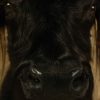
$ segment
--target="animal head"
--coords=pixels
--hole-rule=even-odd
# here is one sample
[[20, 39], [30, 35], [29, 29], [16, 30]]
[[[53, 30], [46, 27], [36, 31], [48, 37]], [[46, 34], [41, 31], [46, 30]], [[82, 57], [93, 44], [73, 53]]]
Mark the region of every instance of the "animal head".
[[15, 91], [11, 94], [13, 99], [19, 95], [17, 91], [21, 92], [16, 89], [20, 88], [22, 95], [18, 99], [22, 98], [24, 100], [28, 99], [35, 100], [45, 99], [52, 100], [92, 100], [93, 79], [92, 76], [91, 68], [89, 63], [91, 58], [91, 53], [90, 34], [90, 30], [95, 21], [95, 0], [89, 0], [85, 2], [84, 0], [28, 0], [8, 0], [5, 4], [5, 16], [6, 24], [8, 27], [8, 33], [9, 53], [11, 61], [11, 69], [15, 70], [12, 73], [13, 77], [13, 83], [11, 91]]

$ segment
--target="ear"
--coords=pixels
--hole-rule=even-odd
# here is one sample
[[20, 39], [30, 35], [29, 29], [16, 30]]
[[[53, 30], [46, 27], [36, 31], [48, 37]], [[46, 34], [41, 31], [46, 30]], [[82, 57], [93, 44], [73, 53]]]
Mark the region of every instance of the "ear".
[[[38, 91], [36, 90], [41, 89], [42, 85], [41, 77], [42, 73], [37, 70], [35, 65], [34, 65], [32, 61], [27, 61], [25, 62], [20, 64], [17, 69], [16, 71], [16, 75], [15, 75], [17, 78], [18, 83], [19, 83], [23, 93], [25, 97], [25, 98], [29, 99], [32, 98], [32, 95], [35, 90]], [[15, 87], [16, 89], [16, 86]]]

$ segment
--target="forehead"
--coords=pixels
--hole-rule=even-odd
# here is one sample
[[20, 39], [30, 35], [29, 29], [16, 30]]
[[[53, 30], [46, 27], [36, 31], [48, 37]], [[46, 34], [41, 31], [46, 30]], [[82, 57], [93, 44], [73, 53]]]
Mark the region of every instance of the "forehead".
[[53, 8], [57, 9], [55, 8], [64, 9], [65, 9], [69, 7], [74, 7], [81, 8], [85, 6], [89, 6], [95, 2], [93, 1], [97, 1], [95, 0], [85, 0], [87, 1], [81, 0], [6, 0], [8, 1], [4, 0], [7, 2], [15, 5], [18, 6], [22, 5], [26, 3], [30, 4], [30, 7], [32, 4], [33, 7], [40, 6], [40, 9], [42, 6], [42, 8], [46, 7], [46, 9], [48, 8], [51, 9], [55, 9]]
[[66, 6], [77, 6], [82, 8], [82, 7], [86, 6], [90, 6], [95, 3], [96, 0], [85, 0], [87, 1], [83, 0], [66, 0], [66, 2], [68, 5]]
[[26, 0], [5, 0], [8, 2], [14, 3], [17, 4], [15, 3], [19, 3]]
[[34, 68], [42, 73], [52, 75], [59, 75], [57, 74], [61, 75], [62, 74], [63, 75], [68, 74], [73, 68], [73, 70], [79, 68], [83, 67], [82, 66], [82, 65], [79, 60], [75, 59], [71, 58], [73, 59], [69, 58], [70, 59], [66, 58], [64, 59], [66, 60], [62, 59], [62, 61], [58, 60], [51, 62], [53, 61], [45, 62], [46, 63], [42, 62], [38, 62], [40, 61], [36, 62], [34, 61], [35, 64], [34, 64], [32, 68], [34, 69]]
[[79, 2], [80, 3], [88, 3], [96, 1], [97, 0], [85, 0], [87, 1], [81, 0], [3, 0], [7, 2], [16, 3], [27, 2], [31, 2], [35, 3], [35, 2], [43, 4], [42, 3], [46, 4], [45, 3], [53, 4], [51, 3], [63, 3], [61, 2], [66, 3], [70, 3], [74, 4]]

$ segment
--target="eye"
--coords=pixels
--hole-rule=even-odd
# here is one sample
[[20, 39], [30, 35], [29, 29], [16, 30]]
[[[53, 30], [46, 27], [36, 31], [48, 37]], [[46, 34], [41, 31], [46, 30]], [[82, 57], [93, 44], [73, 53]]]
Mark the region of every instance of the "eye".
[[93, 6], [92, 4], [91, 9], [95, 11], [96, 8], [94, 4]]
[[31, 86], [29, 87], [37, 89], [41, 88], [41, 77], [37, 75], [32, 75], [30, 72], [27, 77], [27, 79], [29, 82], [28, 83], [29, 85], [27, 86]]
[[11, 3], [7, 2], [6, 5], [7, 6], [11, 6]]
[[79, 68], [72, 71], [72, 76], [70, 84], [70, 85], [71, 94], [72, 92], [75, 96], [80, 97], [84, 96], [89, 88], [89, 80], [90, 82], [89, 77], [87, 71], [86, 72], [83, 68]]
[[18, 68], [16, 72], [18, 75], [15, 75], [19, 78], [18, 79], [23, 86], [21, 87], [25, 86], [24, 87], [30, 88], [29, 89], [31, 88], [32, 89], [38, 89], [42, 87], [42, 78], [41, 80], [42, 76], [42, 73], [34, 67], [36, 67], [36, 65], [35, 65], [31, 62], [25, 62], [21, 64], [18, 66]]
[[34, 67], [32, 70], [31, 68], [31, 73], [29, 73], [29, 77], [28, 77], [33, 84], [34, 86], [34, 88], [40, 88], [41, 86], [41, 75], [43, 74], [36, 69]]
[[94, 10], [95, 8], [94, 4], [91, 8], [92, 9]]
[[90, 7], [92, 11], [95, 11], [96, 9], [96, 2], [97, 1], [93, 0], [90, 6], [92, 7]]

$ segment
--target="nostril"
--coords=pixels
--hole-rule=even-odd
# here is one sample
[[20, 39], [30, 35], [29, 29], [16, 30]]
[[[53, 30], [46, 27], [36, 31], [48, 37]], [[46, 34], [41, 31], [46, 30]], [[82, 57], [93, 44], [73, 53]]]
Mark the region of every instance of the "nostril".
[[80, 96], [84, 96], [87, 91], [89, 87], [89, 77], [86, 72], [82, 69], [81, 70], [77, 70], [72, 73], [72, 77], [70, 86], [71, 90], [71, 93], [72, 91], [75, 95]]

